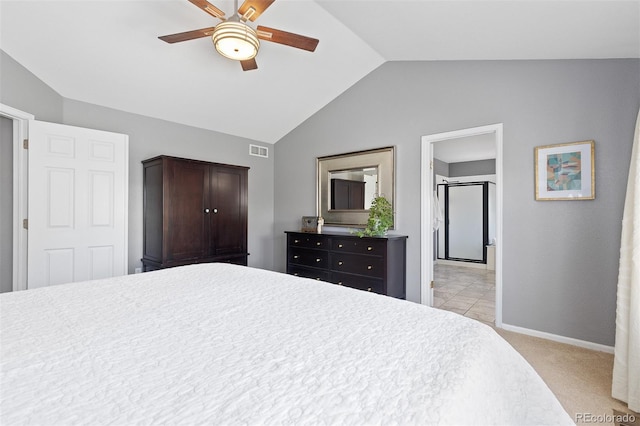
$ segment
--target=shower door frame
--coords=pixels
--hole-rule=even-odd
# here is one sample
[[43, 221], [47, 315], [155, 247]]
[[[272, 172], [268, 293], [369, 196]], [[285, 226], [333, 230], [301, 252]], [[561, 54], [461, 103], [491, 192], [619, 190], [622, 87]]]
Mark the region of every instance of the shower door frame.
[[[489, 214], [489, 184], [494, 183], [487, 181], [475, 181], [473, 182], [461, 182], [438, 184], [437, 188], [444, 187], [444, 246], [445, 250], [444, 257], [440, 257], [441, 253], [438, 252], [437, 258], [442, 260], [457, 261], [481, 264], [487, 264], [487, 251], [486, 247], [489, 243], [489, 223], [490, 219]], [[450, 240], [449, 236], [450, 230], [450, 223], [449, 218], [450, 214], [449, 201], [449, 187], [462, 187], [464, 186], [482, 186], [482, 259], [475, 259], [455, 257], [450, 257]]]

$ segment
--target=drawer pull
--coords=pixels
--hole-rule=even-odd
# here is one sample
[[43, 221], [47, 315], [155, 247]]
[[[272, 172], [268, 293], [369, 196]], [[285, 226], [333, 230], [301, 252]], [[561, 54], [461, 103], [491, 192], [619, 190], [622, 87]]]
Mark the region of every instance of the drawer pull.
[[370, 266], [369, 264], [367, 267], [368, 270], [371, 270], [372, 268], [371, 264]]
[[293, 258], [295, 259], [297, 259], [301, 256], [297, 255], [294, 255]]
[[321, 246], [322, 244], [322, 242], [317, 242], [316, 244], [317, 246]]
[[340, 281], [339, 280], [338, 285], [342, 286], [344, 284], [342, 283], [344, 282]]
[[343, 265], [343, 263], [344, 262], [340, 261], [339, 260], [338, 265], [342, 266], [340, 265]]
[[339, 244], [338, 247], [341, 248], [343, 247], [343, 244]]
[[320, 277], [317, 277], [316, 280], [319, 280], [317, 281], [321, 280]]
[[368, 246], [367, 249], [368, 251], [372, 251], [374, 249], [370, 246]]
[[322, 259], [321, 258], [317, 258], [316, 261], [317, 262], [321, 262]]
[[371, 292], [372, 290], [371, 286], [370, 288], [369, 286], [367, 289], [368, 292]]
[[294, 240], [295, 245], [296, 244], [300, 242], [300, 240], [296, 240], [298, 239]]
[[292, 274], [295, 276], [299, 276], [299, 274], [297, 273]]

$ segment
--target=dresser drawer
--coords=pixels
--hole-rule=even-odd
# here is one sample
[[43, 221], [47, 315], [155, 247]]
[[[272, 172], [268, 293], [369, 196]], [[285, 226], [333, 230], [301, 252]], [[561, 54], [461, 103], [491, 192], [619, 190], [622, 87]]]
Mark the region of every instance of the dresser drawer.
[[329, 249], [328, 244], [328, 238], [322, 235], [312, 234], [288, 234], [288, 243], [289, 247], [315, 248], [320, 249]]
[[326, 251], [306, 249], [296, 248], [289, 248], [288, 259], [289, 264], [308, 266], [327, 269], [329, 263], [328, 260], [329, 255]]
[[383, 258], [376, 256], [369, 256], [345, 253], [332, 253], [330, 257], [330, 270], [338, 272], [343, 272], [364, 275], [371, 277], [384, 278], [384, 263]]
[[368, 238], [332, 238], [331, 247], [334, 252], [338, 252], [382, 255], [386, 252], [386, 242]]
[[296, 266], [290, 265], [287, 269], [288, 274], [296, 276], [305, 278], [309, 278], [329, 282], [330, 280], [329, 278], [330, 274], [328, 271], [318, 270]]
[[360, 290], [368, 291], [380, 294], [384, 294], [383, 281], [384, 280], [353, 275], [333, 272], [331, 278], [331, 282], [340, 285]]
[[315, 279], [365, 291], [369, 291], [399, 298], [405, 298], [406, 276], [406, 236], [361, 237], [345, 232], [304, 233], [299, 231], [286, 231], [287, 236], [286, 241], [287, 245], [286, 268], [287, 273], [307, 278]]

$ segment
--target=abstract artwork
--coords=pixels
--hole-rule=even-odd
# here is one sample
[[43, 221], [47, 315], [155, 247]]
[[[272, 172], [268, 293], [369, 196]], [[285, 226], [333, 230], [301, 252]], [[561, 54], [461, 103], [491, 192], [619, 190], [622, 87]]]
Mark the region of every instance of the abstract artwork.
[[535, 167], [535, 200], [591, 200], [595, 198], [595, 174], [594, 141], [584, 141], [569, 143], [536, 147], [534, 151]]

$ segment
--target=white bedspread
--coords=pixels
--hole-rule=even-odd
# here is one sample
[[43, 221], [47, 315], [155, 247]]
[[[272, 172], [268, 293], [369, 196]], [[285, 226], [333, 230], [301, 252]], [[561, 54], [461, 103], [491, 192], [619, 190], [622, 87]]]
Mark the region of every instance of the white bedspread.
[[324, 283], [256, 269], [223, 264], [208, 264], [0, 295], [1, 329], [0, 424], [35, 424], [365, 424], [479, 424], [548, 425], [574, 424], [545, 384], [517, 352], [488, 326], [455, 314], [396, 299]]

